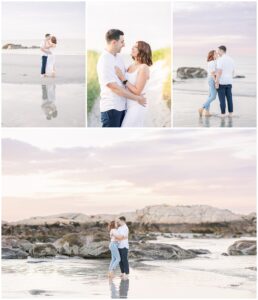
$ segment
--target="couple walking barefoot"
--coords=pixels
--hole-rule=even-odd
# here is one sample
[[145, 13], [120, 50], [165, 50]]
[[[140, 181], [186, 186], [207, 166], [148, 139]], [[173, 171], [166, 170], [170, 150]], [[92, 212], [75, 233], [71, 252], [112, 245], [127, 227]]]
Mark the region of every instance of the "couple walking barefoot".
[[210, 112], [210, 106], [212, 102], [216, 99], [217, 93], [219, 98], [220, 103], [221, 117], [226, 117], [226, 102], [230, 118], [233, 114], [233, 106], [232, 87], [235, 65], [233, 59], [226, 54], [227, 50], [225, 46], [219, 46], [218, 51], [212, 50], [208, 53], [208, 59], [207, 57], [208, 64], [207, 68], [208, 73], [209, 95], [207, 100], [199, 110], [200, 117], [204, 116], [209, 117], [213, 115]]
[[128, 240], [129, 230], [126, 224], [126, 218], [122, 216], [116, 221], [111, 221], [109, 225], [110, 242], [109, 247], [111, 254], [111, 261], [109, 267], [109, 271], [108, 275], [111, 279], [114, 275], [114, 272], [118, 266], [120, 266], [121, 274], [122, 279], [127, 279], [129, 274], [129, 268], [128, 255], [129, 245]]

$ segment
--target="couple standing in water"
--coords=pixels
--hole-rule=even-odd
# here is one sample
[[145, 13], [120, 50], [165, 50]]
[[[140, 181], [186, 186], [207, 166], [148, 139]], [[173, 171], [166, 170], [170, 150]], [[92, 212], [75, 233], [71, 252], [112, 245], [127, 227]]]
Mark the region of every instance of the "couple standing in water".
[[208, 65], [208, 73], [209, 95], [207, 100], [199, 110], [200, 117], [204, 116], [209, 117], [213, 115], [210, 112], [210, 106], [212, 102], [216, 99], [217, 93], [219, 98], [220, 104], [221, 115], [220, 116], [224, 118], [226, 115], [226, 102], [230, 118], [233, 114], [233, 106], [232, 87], [235, 65], [233, 59], [226, 54], [227, 50], [225, 46], [218, 47], [218, 51], [212, 50], [208, 53], [208, 59], [207, 57]]
[[126, 218], [123, 216], [116, 221], [111, 221], [109, 225], [110, 242], [109, 247], [111, 254], [111, 261], [109, 267], [109, 271], [108, 276], [113, 279], [114, 275], [114, 272], [118, 265], [120, 266], [121, 274], [121, 279], [128, 279], [129, 271], [128, 252], [129, 248], [129, 244], [128, 240], [129, 230], [126, 223]]

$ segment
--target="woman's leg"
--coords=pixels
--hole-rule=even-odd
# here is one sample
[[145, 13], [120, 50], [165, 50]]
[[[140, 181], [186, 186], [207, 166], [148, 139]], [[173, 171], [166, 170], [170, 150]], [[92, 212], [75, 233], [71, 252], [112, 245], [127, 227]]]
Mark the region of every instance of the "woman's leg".
[[110, 272], [115, 270], [119, 264], [121, 259], [120, 258], [119, 249], [118, 251], [118, 246], [114, 243], [112, 243], [111, 246], [111, 258], [112, 256], [111, 262], [109, 268], [109, 270]]
[[215, 100], [216, 99], [217, 91], [215, 87], [215, 83], [213, 79], [209, 80], [209, 95], [207, 101], [203, 104], [203, 108], [207, 110], [208, 111], [209, 111], [211, 102]]

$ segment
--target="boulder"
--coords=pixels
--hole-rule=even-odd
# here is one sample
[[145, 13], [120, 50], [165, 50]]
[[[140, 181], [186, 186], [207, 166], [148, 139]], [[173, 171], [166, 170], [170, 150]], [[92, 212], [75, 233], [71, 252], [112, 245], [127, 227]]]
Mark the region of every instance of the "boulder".
[[2, 247], [14, 249], [21, 249], [21, 250], [29, 253], [30, 249], [32, 248], [33, 244], [28, 241], [24, 239], [20, 239], [14, 236], [2, 236]]
[[188, 251], [190, 251], [197, 255], [210, 254], [211, 252], [209, 250], [205, 249], [188, 249]]
[[165, 260], [174, 259], [176, 260], [193, 258], [197, 256], [196, 255], [195, 253], [191, 251], [183, 249], [177, 245], [149, 243], [148, 244], [144, 243], [133, 243], [130, 249], [129, 254], [130, 258], [140, 259], [143, 260]]
[[181, 67], [177, 69], [177, 77], [181, 79], [201, 78], [206, 78], [208, 74], [207, 71], [201, 68], [189, 67]]
[[52, 257], [56, 256], [57, 252], [57, 250], [53, 244], [49, 243], [36, 243], [38, 244], [34, 244], [33, 246], [30, 250], [30, 252], [29, 252], [32, 257], [37, 258], [48, 257]]
[[111, 256], [111, 254], [109, 248], [109, 242], [107, 241], [104, 241], [100, 242], [93, 242], [87, 245], [86, 245], [79, 249], [79, 256], [87, 259], [96, 258], [110, 258]]
[[26, 252], [19, 249], [10, 249], [12, 248], [3, 247], [2, 250], [2, 259], [26, 259], [28, 257], [28, 253], [26, 253]]
[[256, 255], [256, 241], [250, 240], [241, 240], [237, 241], [228, 248], [228, 254], [231, 255]]

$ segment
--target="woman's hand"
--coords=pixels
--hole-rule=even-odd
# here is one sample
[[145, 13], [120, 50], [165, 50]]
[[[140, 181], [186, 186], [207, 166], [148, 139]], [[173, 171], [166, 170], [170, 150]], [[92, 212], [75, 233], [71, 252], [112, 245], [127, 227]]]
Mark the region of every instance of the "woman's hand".
[[121, 70], [121, 69], [116, 66], [115, 67], [115, 72], [118, 77], [121, 81], [125, 81], [126, 80], [125, 76], [124, 76], [122, 71]]

